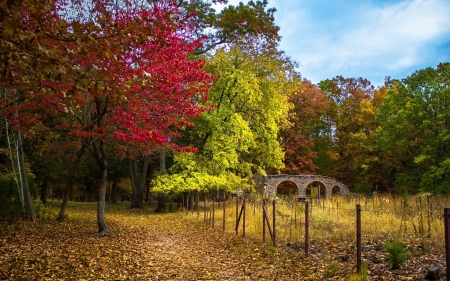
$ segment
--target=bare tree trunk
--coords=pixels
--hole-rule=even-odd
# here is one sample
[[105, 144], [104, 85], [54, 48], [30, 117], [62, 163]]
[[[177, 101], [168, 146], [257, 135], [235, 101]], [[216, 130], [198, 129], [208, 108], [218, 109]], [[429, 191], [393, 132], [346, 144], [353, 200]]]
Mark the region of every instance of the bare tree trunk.
[[[155, 211], [156, 212], [166, 212], [165, 200], [165, 196], [164, 193], [159, 193], [157, 199], [157, 207]], [[165, 152], [164, 148], [161, 148], [160, 153], [160, 173], [162, 176], [165, 172], [166, 167], [165, 166]]]
[[41, 185], [41, 191], [40, 198], [43, 204], [46, 205], [47, 201], [48, 193], [48, 181], [47, 177], [44, 177], [43, 181]]
[[118, 191], [118, 172], [117, 169], [114, 173], [112, 181], [111, 196], [111, 202], [113, 203], [117, 203]]
[[69, 192], [68, 188], [66, 188], [63, 193], [63, 199], [62, 204], [61, 204], [59, 213], [57, 217], [57, 220], [61, 221], [64, 220], [65, 216], [65, 212], [69, 199]]
[[141, 208], [143, 207], [143, 203], [144, 187], [146, 182], [148, 166], [150, 157], [148, 156], [144, 158], [144, 159], [140, 182], [139, 183], [138, 164], [138, 160], [136, 159], [129, 159], [130, 167], [130, 173], [132, 181], [133, 190], [132, 203], [131, 208]]
[[155, 172], [155, 168], [154, 170], [153, 166], [150, 166], [150, 174], [148, 180], [148, 184], [147, 188], [148, 192], [148, 200], [147, 200], [149, 205], [152, 206], [154, 202], [154, 195], [152, 191], [151, 190], [151, 180], [153, 177]]
[[85, 145], [83, 144], [78, 154], [77, 153], [77, 158], [72, 168], [70, 177], [66, 188], [64, 191], [63, 195], [63, 199], [58, 216], [57, 215], [57, 220], [64, 220], [65, 216], [65, 212], [69, 199], [69, 198], [72, 194], [72, 191], [75, 184], [76, 178], [76, 172], [78, 169], [80, 165], [82, 157], [84, 153], [85, 147]]
[[107, 169], [107, 155], [106, 150], [104, 144], [101, 140], [97, 142], [95, 141], [92, 142], [92, 146], [94, 150], [93, 155], [96, 161], [100, 171], [99, 186], [98, 200], [97, 219], [98, 226], [99, 230], [98, 233], [108, 233], [109, 231], [105, 218], [105, 197], [106, 191]]
[[21, 133], [22, 132], [18, 131], [18, 144], [20, 151], [20, 161], [22, 176], [23, 184], [25, 191], [26, 198], [26, 202], [29, 214], [29, 217], [32, 222], [36, 222], [36, 216], [32, 199], [29, 188], [27, 175], [26, 171], [25, 160], [22, 143]]
[[129, 159], [129, 170], [131, 182], [132, 190], [131, 201], [132, 203], [131, 208], [133, 208], [134, 203], [136, 194], [137, 192], [137, 177], [138, 179], [137, 172], [137, 160], [135, 159]]

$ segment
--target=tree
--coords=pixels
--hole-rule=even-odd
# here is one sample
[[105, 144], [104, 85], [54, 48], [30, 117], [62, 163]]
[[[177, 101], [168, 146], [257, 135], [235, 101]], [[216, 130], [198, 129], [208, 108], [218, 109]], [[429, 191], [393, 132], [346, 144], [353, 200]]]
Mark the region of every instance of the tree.
[[237, 6], [229, 5], [217, 13], [214, 4], [226, 4], [227, 0], [153, 0], [152, 3], [163, 2], [175, 3], [187, 13], [195, 13], [194, 17], [190, 18], [190, 22], [197, 24], [197, 28], [193, 38], [197, 39], [206, 37], [204, 44], [199, 48], [196, 49], [196, 54], [201, 55], [220, 48], [224, 45], [245, 44], [248, 37], [258, 37], [265, 40], [269, 48], [276, 49], [281, 38], [278, 33], [280, 28], [274, 24], [274, 18], [275, 8], [268, 8], [268, 1], [250, 1], [246, 4], [240, 2]]
[[392, 185], [399, 190], [406, 191], [416, 191], [419, 187], [425, 191], [448, 194], [450, 163], [449, 157], [450, 153], [448, 142], [450, 137], [449, 132], [450, 119], [449, 104], [450, 63], [441, 63], [435, 68], [428, 68], [414, 72], [411, 76], [401, 80], [393, 80], [388, 95], [376, 117], [381, 127], [377, 132], [377, 143], [384, 152], [395, 156], [395, 164], [392, 168], [394, 175]]
[[291, 174], [314, 173], [318, 167], [313, 163], [317, 156], [317, 152], [313, 150], [317, 139], [324, 134], [326, 124], [323, 116], [329, 110], [330, 103], [326, 95], [321, 92], [319, 88], [305, 80], [300, 82], [296, 82], [297, 88], [290, 96], [289, 102], [293, 105], [289, 112], [288, 119], [291, 125], [285, 128], [281, 132], [282, 146], [285, 152], [285, 158], [284, 162], [286, 167], [283, 172]]
[[265, 169], [282, 169], [284, 156], [280, 145], [278, 133], [281, 126], [287, 123], [286, 119], [288, 110], [288, 95], [291, 85], [289, 79], [293, 72], [292, 64], [282, 53], [272, 50], [266, 50], [256, 45], [248, 44], [244, 46], [238, 45], [228, 50], [224, 48], [217, 51], [209, 60], [208, 69], [217, 77], [210, 92], [209, 99], [204, 105], [213, 107], [210, 111], [202, 113], [199, 118], [192, 119], [196, 126], [187, 130], [182, 141], [189, 145], [197, 148], [198, 153], [175, 154], [175, 165], [171, 168], [171, 173], [158, 179], [156, 185], [158, 189], [167, 192], [187, 192], [194, 191], [207, 192], [216, 190], [235, 191], [240, 188], [247, 189], [252, 189], [251, 180], [254, 172], [265, 174]]
[[[42, 116], [61, 116], [55, 127], [79, 139], [95, 159], [100, 171], [99, 198], [97, 220], [100, 233], [108, 230], [104, 215], [108, 149], [126, 152], [129, 144], [145, 143], [149, 145], [159, 145], [178, 135], [177, 131], [179, 127], [193, 125], [186, 118], [198, 115], [203, 109], [198, 102], [206, 98], [211, 77], [202, 70], [203, 61], [190, 59], [189, 55], [201, 46], [201, 42], [190, 38], [195, 27], [188, 22], [190, 15], [181, 13], [174, 4], [153, 5], [152, 9], [130, 3], [122, 8], [113, 1], [93, 1], [93, 5], [76, 4], [70, 9], [61, 5], [54, 5], [55, 9], [49, 13], [54, 24], [48, 27], [56, 34], [50, 34], [42, 41], [47, 43], [46, 48], [55, 49], [55, 57], [61, 57], [66, 62], [70, 62], [70, 74], [60, 67], [69, 65], [56, 61], [57, 74], [36, 73], [38, 86], [28, 89], [29, 96], [23, 99], [23, 113], [10, 122], [23, 123], [34, 112], [30, 109], [32, 104], [38, 104]], [[74, 11], [79, 12], [81, 17], [74, 17]], [[6, 63], [3, 68], [10, 71]], [[30, 75], [24, 68], [25, 75]], [[58, 48], [50, 48], [53, 44]]]
[[365, 124], [373, 119], [366, 118], [373, 114], [370, 103], [373, 98], [374, 88], [368, 80], [361, 78], [344, 78], [338, 75], [335, 79], [320, 82], [320, 87], [328, 96], [332, 104], [329, 115], [331, 128], [329, 130], [331, 133], [334, 171], [329, 175], [335, 177], [345, 182], [350, 186], [354, 187], [361, 182], [359, 177], [363, 170], [363, 158], [366, 158], [364, 145], [367, 138], [374, 129], [373, 125]]

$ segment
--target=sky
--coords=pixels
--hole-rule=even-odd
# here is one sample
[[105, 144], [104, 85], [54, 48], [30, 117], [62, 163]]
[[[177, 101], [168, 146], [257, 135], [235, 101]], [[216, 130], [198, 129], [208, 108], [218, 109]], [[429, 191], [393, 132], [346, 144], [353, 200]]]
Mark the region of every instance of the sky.
[[[345, 78], [366, 78], [376, 87], [382, 86], [386, 76], [396, 79], [406, 78], [416, 71], [429, 67], [435, 68], [440, 62], [450, 62], [450, 0], [291, 0], [268, 0], [268, 7], [276, 7], [275, 22], [280, 28], [281, 42], [279, 48], [300, 65], [298, 69], [304, 78], [315, 83], [341, 75]], [[236, 5], [240, 2], [248, 3], [247, 0], [229, 0], [227, 4]]]

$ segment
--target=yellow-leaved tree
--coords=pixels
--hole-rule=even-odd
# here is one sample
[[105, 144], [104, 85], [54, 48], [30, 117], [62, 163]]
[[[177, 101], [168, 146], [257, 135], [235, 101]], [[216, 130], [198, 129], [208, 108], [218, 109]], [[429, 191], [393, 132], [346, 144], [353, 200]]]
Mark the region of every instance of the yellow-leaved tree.
[[205, 193], [220, 190], [233, 193], [240, 189], [247, 190], [253, 189], [253, 183], [252, 178], [254, 173], [265, 174], [266, 169], [277, 170], [283, 168], [284, 154], [280, 145], [279, 132], [281, 127], [287, 124], [287, 115], [289, 110], [288, 95], [292, 90], [293, 84], [290, 78], [295, 75], [291, 61], [285, 57], [282, 52], [270, 50], [262, 50], [255, 47], [235, 47], [217, 50], [208, 62], [208, 70], [216, 76], [206, 105], [213, 108], [209, 111], [203, 113], [192, 121], [197, 125], [184, 131], [184, 138], [180, 140], [186, 144], [197, 148], [198, 153], [180, 153], [175, 155], [174, 159], [175, 163], [168, 174], [158, 177], [155, 182], [155, 190], [163, 191], [167, 193], [176, 193], [198, 191]]

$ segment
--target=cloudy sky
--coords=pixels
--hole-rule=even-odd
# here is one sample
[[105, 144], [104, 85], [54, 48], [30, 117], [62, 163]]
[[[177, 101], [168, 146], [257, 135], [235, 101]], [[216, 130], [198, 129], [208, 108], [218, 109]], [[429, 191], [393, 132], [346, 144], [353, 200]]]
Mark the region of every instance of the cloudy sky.
[[[315, 83], [340, 75], [346, 77], [361, 77], [366, 78], [376, 86], [381, 86], [386, 76], [398, 79], [405, 78], [417, 70], [429, 67], [434, 67], [441, 62], [450, 61], [450, 0], [330, 0], [269, 0], [269, 7], [274, 7], [278, 10], [275, 14], [276, 24], [281, 28], [280, 33], [283, 38], [280, 45], [280, 49], [285, 51], [292, 59], [299, 63], [299, 69], [303, 77]], [[229, 4], [235, 5], [244, 0], [229, 0]]]

